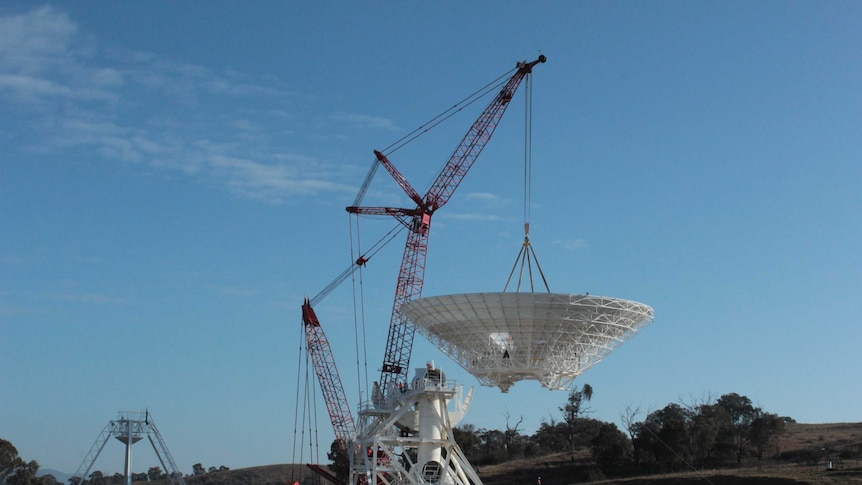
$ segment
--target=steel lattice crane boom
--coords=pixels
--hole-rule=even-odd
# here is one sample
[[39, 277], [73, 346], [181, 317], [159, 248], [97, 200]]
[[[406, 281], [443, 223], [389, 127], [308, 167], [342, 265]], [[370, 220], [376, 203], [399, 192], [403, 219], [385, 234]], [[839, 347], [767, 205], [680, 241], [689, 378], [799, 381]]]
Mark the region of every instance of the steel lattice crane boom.
[[393, 385], [407, 383], [409, 366], [415, 333], [415, 326], [399, 311], [402, 304], [420, 297], [423, 287], [431, 218], [436, 211], [447, 203], [490, 139], [524, 77], [530, 74], [534, 65], [547, 61], [542, 54], [537, 60], [530, 62], [519, 62], [513, 75], [470, 128], [424, 197], [419, 194], [383, 153], [375, 150], [375, 156], [416, 205], [413, 209], [380, 207], [346, 207], [348, 212], [356, 214], [389, 215], [396, 217], [409, 230], [398, 278], [379, 385], [380, 397], [385, 396]]
[[329, 342], [307, 297], [302, 306], [302, 318], [305, 330], [307, 343], [307, 350], [310, 355], [325, 401], [339, 447], [346, 457], [347, 449], [347, 442], [353, 439], [356, 434], [356, 428], [336, 365]]

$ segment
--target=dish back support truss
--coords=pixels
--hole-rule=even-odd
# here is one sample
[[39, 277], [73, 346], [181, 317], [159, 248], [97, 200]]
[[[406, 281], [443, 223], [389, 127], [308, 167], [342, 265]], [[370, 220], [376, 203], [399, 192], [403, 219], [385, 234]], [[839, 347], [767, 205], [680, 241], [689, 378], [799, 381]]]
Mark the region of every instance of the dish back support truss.
[[537, 379], [543, 386], [553, 389], [569, 389], [576, 378], [653, 321], [653, 309], [647, 305], [633, 301], [603, 296], [569, 294], [500, 292], [447, 295], [414, 300], [402, 306], [401, 311], [411, 319], [425, 337], [478, 379], [483, 385], [500, 387], [505, 393], [517, 380]]

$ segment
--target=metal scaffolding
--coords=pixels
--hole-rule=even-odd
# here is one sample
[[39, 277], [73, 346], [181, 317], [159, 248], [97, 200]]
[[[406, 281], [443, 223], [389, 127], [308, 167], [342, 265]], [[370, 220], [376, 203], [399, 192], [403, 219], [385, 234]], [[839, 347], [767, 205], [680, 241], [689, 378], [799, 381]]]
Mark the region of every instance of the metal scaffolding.
[[84, 460], [73, 477], [80, 484], [88, 479], [91, 468], [101, 453], [109, 439], [113, 437], [125, 444], [126, 448], [124, 472], [124, 483], [128, 485], [132, 484], [131, 461], [131, 447], [146, 435], [152, 446], [169, 480], [172, 485], [185, 485], [185, 481], [156, 426], [152, 417], [146, 409], [145, 411], [119, 411], [117, 419], [109, 422], [96, 439]]

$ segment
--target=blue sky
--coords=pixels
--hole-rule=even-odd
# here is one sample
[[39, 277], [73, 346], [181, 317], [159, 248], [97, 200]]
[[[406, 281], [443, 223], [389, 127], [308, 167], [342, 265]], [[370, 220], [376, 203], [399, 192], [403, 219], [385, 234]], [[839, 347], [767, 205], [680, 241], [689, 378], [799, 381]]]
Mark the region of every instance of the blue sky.
[[[860, 421], [862, 242], [862, 61], [859, 2], [435, 2], [431, 3], [267, 2], [249, 6], [223, 2], [87, 2], [38, 4], [7, 0], [0, 9], [0, 133], [0, 435], [46, 467], [73, 473], [102, 428], [121, 410], [150, 409], [180, 468], [189, 474], [194, 463], [235, 468], [292, 461], [302, 297], [316, 294], [350, 262], [350, 226], [344, 207], [351, 204], [376, 149], [380, 149], [522, 61], [548, 55], [533, 77], [533, 141], [532, 240], [553, 291], [599, 294], [642, 301], [655, 307], [656, 322], [577, 381], [594, 386], [594, 417], [614, 422], [627, 404], [647, 410], [730, 392], [745, 394], [767, 410], [808, 422]], [[424, 295], [501, 290], [523, 239], [523, 107], [517, 102], [452, 200], [434, 219]], [[525, 433], [554, 417], [566, 396], [527, 381], [506, 394], [480, 387], [466, 421], [480, 427], [504, 428], [506, 415], [524, 418]], [[374, 378], [381, 360], [403, 236], [372, 261], [363, 275], [370, 375]], [[474, 109], [391, 157], [419, 190], [429, 184], [478, 112]], [[318, 306], [353, 404], [358, 398], [352, 293], [348, 282]], [[381, 170], [365, 202], [371, 205], [409, 205]], [[432, 359], [465, 385], [477, 382], [418, 337], [413, 363]], [[109, 445], [95, 467], [109, 473], [122, 470], [121, 444]], [[380, 238], [393, 222], [362, 219], [363, 245]], [[153, 453], [139, 444], [134, 469], [158, 465]], [[321, 409], [321, 443], [332, 435]]]

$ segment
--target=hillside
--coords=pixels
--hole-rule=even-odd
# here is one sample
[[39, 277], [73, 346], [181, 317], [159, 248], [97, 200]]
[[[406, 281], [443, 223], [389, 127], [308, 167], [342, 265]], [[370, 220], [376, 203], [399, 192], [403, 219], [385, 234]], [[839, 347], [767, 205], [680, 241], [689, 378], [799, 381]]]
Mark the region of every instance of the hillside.
[[[587, 482], [606, 484], [645, 485], [674, 485], [706, 483], [728, 485], [754, 484], [761, 485], [828, 484], [862, 483], [862, 459], [858, 458], [862, 449], [862, 423], [803, 424], [791, 423], [779, 441], [779, 455], [782, 459], [742, 467], [717, 470], [694, 471], [608, 480], [589, 461], [587, 456], [572, 457], [566, 453], [513, 461], [497, 465], [480, 467], [478, 472], [486, 485], [535, 485], [540, 476], [542, 485], [569, 484]], [[305, 465], [271, 465], [215, 473], [187, 478], [188, 485], [285, 485], [295, 480], [307, 485], [322, 483]], [[833, 470], [826, 470], [826, 458], [833, 460]], [[856, 458], [847, 459], [848, 453]], [[158, 485], [148, 481], [146, 485]]]
[[[205, 475], [186, 477], [186, 485], [285, 485], [296, 481], [307, 482], [304, 478], [313, 474], [305, 465], [294, 465], [282, 464], [256, 467], [210, 473]], [[316, 479], [314, 482], [308, 481], [308, 484], [317, 483]], [[154, 482], [141, 482], [150, 485]]]
[[[605, 484], [650, 485], [672, 485], [706, 483], [730, 485], [741, 484], [772, 485], [806, 483], [827, 484], [862, 483], [862, 461], [859, 457], [862, 449], [862, 423], [801, 424], [791, 422], [779, 440], [778, 449], [779, 460], [770, 460], [763, 463], [719, 470], [689, 471], [671, 474], [643, 476], [634, 478], [604, 480], [601, 472], [584, 463], [587, 457], [578, 457], [574, 460], [566, 453], [490, 466], [482, 467], [480, 475], [486, 485], [537, 484], [537, 477], [542, 477], [542, 485], [565, 484], [588, 481]], [[841, 460], [841, 452], [850, 450], [856, 458]], [[826, 459], [833, 460], [833, 470], [826, 470]]]
[[813, 424], [792, 423], [787, 426], [786, 433], [780, 437], [781, 453], [815, 448], [838, 449], [855, 446], [862, 446], [862, 423], [847, 423]]

